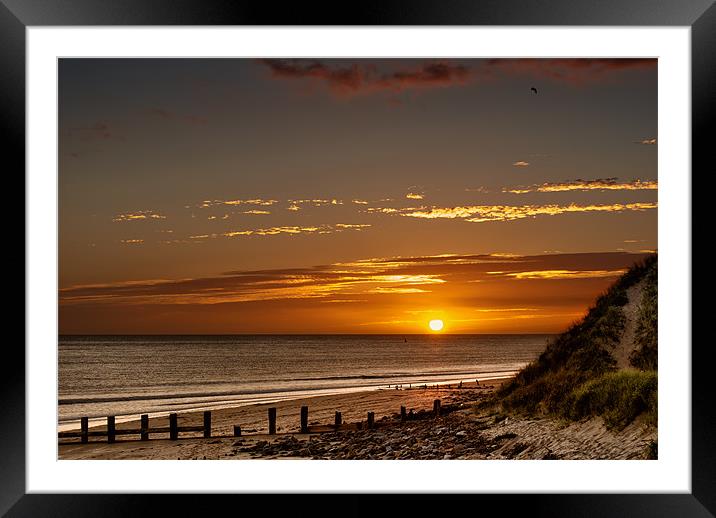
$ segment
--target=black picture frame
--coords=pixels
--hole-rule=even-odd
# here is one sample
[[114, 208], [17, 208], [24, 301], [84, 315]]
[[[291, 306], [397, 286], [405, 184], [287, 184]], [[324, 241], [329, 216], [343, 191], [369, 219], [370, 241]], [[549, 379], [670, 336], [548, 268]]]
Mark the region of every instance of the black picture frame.
[[[456, 25], [687, 26], [691, 28], [692, 76], [692, 179], [713, 172], [708, 128], [716, 103], [716, 7], [711, 0], [428, 0], [358, 2], [347, 4], [249, 2], [242, 0], [0, 0], [0, 116], [5, 146], [6, 182], [25, 168], [25, 29], [34, 26], [166, 25], [424, 25]], [[477, 512], [486, 504], [509, 505], [509, 515], [552, 516], [714, 516], [716, 512], [716, 451], [712, 434], [716, 427], [716, 407], [709, 398], [711, 372], [710, 343], [692, 341], [692, 490], [690, 494], [588, 494], [474, 495], [469, 508]], [[10, 516], [121, 516], [152, 511], [145, 505], [158, 506], [159, 496], [144, 497], [139, 509], [136, 495], [95, 495], [25, 494], [25, 352], [6, 345], [7, 363], [1, 378], [3, 410], [0, 414], [0, 513]], [[190, 497], [173, 494], [175, 504], [182, 507], [182, 516], [200, 508], [205, 512], [208, 505], [225, 505], [225, 498]], [[349, 495], [340, 505], [340, 514], [365, 514], [371, 511], [361, 495]], [[422, 499], [412, 497], [401, 500], [402, 514], [423, 508]], [[248, 495], [242, 495], [242, 508], [249, 510]], [[261, 500], [257, 512], [267, 509]]]

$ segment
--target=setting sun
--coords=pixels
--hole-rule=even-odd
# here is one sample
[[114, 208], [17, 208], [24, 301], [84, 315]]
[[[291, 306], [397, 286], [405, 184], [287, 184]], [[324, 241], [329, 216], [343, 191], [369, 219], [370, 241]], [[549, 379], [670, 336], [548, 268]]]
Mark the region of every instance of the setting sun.
[[431, 330], [435, 331], [439, 331], [443, 329], [444, 324], [442, 320], [436, 319], [437, 320], [432, 320], [429, 322], [429, 326]]

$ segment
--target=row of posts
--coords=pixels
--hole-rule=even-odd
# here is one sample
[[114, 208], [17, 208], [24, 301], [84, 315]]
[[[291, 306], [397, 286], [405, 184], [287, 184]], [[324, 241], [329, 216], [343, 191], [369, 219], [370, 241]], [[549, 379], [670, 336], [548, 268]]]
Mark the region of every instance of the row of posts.
[[[147, 413], [140, 416], [140, 428], [138, 432], [142, 441], [148, 441], [150, 432], [159, 433], [168, 431], [165, 429], [153, 430], [149, 428], [149, 417]], [[204, 411], [203, 416], [203, 425], [200, 427], [190, 427], [194, 431], [203, 431], [203, 438], [211, 438], [211, 411]], [[178, 417], [177, 413], [169, 413], [169, 431], [170, 439], [174, 440], [178, 439], [179, 432]], [[107, 416], [107, 434], [108, 443], [115, 443], [117, 433], [115, 416]], [[81, 443], [88, 443], [89, 431], [89, 417], [83, 416], [80, 421], [80, 437]]]
[[[170, 413], [169, 418], [169, 434], [171, 440], [177, 440], [179, 435], [178, 418], [177, 413]], [[148, 440], [150, 431], [148, 414], [142, 414], [140, 418], [140, 440], [144, 441]], [[107, 435], [109, 444], [115, 442], [117, 432], [116, 427], [115, 416], [107, 416]], [[202, 428], [204, 438], [211, 438], [211, 411], [204, 411], [203, 416], [203, 424]], [[300, 413], [300, 433], [308, 433], [308, 406], [302, 406]], [[276, 407], [268, 408], [269, 432], [270, 436], [276, 434]], [[89, 424], [88, 417], [81, 417], [81, 443], [88, 443]], [[374, 429], [375, 421], [374, 412], [367, 412], [367, 429]], [[435, 399], [433, 406], [433, 413], [436, 418], [440, 415], [440, 399]], [[342, 426], [342, 413], [336, 410], [334, 423], [336, 428]], [[412, 408], [410, 414], [406, 414], [406, 406], [400, 406], [400, 416], [403, 421], [412, 416]], [[234, 425], [234, 436], [241, 436], [241, 429], [240, 425]]]
[[[302, 406], [300, 413], [300, 433], [308, 433], [308, 406]], [[276, 434], [276, 407], [268, 407], [269, 434], [272, 435]], [[373, 429], [375, 425], [375, 416], [374, 412], [367, 412], [367, 429]], [[441, 401], [437, 398], [433, 403], [433, 413], [435, 417], [440, 416], [441, 408]], [[404, 421], [413, 416], [413, 412], [411, 408], [410, 414], [406, 414], [406, 406], [400, 406], [400, 414], [401, 420]], [[342, 425], [342, 415], [340, 411], [336, 411], [335, 414], [334, 426], [337, 428]], [[238, 425], [234, 425], [234, 436], [241, 436], [241, 427]]]

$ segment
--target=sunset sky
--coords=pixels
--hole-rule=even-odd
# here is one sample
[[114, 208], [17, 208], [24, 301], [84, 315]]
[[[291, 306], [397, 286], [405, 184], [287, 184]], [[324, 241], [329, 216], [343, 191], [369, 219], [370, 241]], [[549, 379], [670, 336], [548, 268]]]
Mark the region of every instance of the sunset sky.
[[628, 266], [657, 248], [657, 61], [641, 59], [487, 59], [465, 60], [431, 59], [270, 59], [61, 59], [59, 65], [59, 320], [60, 334], [305, 333], [424, 333], [431, 319], [443, 319], [446, 333], [558, 332], [581, 316], [593, 300]]

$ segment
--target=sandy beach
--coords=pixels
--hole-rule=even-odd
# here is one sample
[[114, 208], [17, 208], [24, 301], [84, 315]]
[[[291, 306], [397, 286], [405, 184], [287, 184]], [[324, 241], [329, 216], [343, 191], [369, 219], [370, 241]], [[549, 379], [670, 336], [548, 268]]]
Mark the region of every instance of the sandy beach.
[[[90, 438], [90, 444], [79, 444], [77, 439], [61, 439], [59, 446], [59, 459], [180, 459], [184, 460], [257, 459], [528, 459], [645, 459], [649, 443], [656, 439], [656, 431], [642, 424], [639, 419], [620, 431], [608, 430], [599, 418], [573, 423], [563, 423], [556, 420], [508, 416], [489, 410], [476, 411], [473, 405], [497, 389], [505, 380], [481, 380], [479, 388], [473, 382], [457, 387], [387, 389], [217, 410], [212, 413], [212, 438], [204, 439], [200, 433], [186, 432], [177, 440], [169, 440], [167, 434], [155, 434], [150, 441], [139, 441], [135, 436], [119, 436], [112, 445], [101, 438]], [[309, 425], [333, 424], [336, 410], [341, 412], [345, 428], [340, 431], [300, 434], [300, 408], [303, 404], [309, 406]], [[202, 413], [179, 414], [179, 426], [199, 425], [202, 421]], [[277, 435], [268, 435], [268, 407], [277, 408]], [[434, 399], [440, 399], [444, 414], [436, 419], [431, 413]], [[399, 413], [401, 405], [414, 412], [414, 419], [401, 421]], [[365, 422], [369, 411], [375, 413], [375, 428], [368, 431]], [[165, 417], [151, 420], [150, 426], [167, 426]], [[137, 427], [136, 421], [118, 424], [117, 429]], [[232, 437], [235, 423], [241, 426], [242, 437]], [[363, 423], [362, 429], [356, 429], [359, 422]]]
[[[276, 408], [276, 420], [277, 436], [288, 433], [295, 434], [300, 431], [300, 407], [309, 406], [309, 426], [334, 424], [336, 411], [341, 412], [343, 424], [350, 425], [366, 421], [368, 412], [374, 412], [376, 423], [399, 416], [400, 406], [405, 406], [407, 412], [431, 411], [434, 399], [440, 399], [443, 405], [479, 400], [499, 387], [506, 379], [485, 379], [477, 386], [475, 382], [464, 382], [461, 389], [454, 384], [427, 388], [403, 386], [399, 389], [392, 388], [317, 397], [212, 410], [212, 438], [233, 437], [234, 425], [239, 425], [245, 440], [258, 440], [273, 437], [268, 435], [268, 407]], [[108, 444], [105, 437], [90, 437], [89, 444], [78, 444], [79, 439], [59, 439], [59, 459], [81, 458], [178, 458], [174, 453], [170, 454], [166, 451], [165, 442], [172, 446], [169, 451], [175, 452], [173, 445], [197, 440], [200, 445], [208, 440], [201, 438], [201, 432], [181, 432], [179, 441], [168, 441], [168, 433], [152, 434], [150, 442], [139, 442], [137, 436], [118, 436], [115, 444]], [[202, 425], [203, 412], [187, 412], [178, 414], [178, 426]], [[168, 417], [150, 418], [150, 427], [163, 427], [168, 425]], [[136, 421], [117, 423], [117, 430], [137, 428], [139, 415]], [[105, 430], [106, 426], [96, 426], [89, 430]]]

